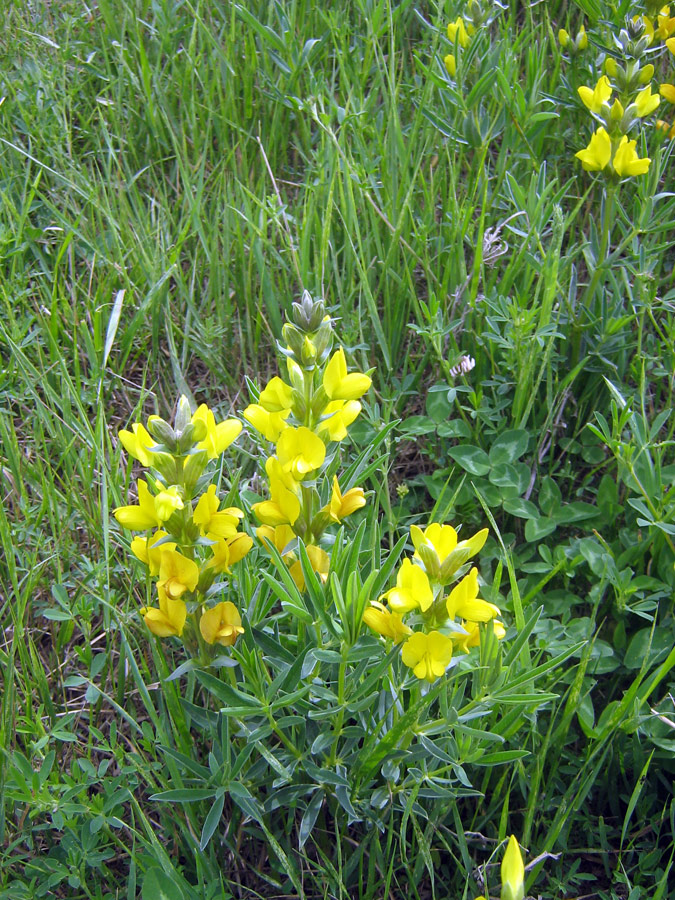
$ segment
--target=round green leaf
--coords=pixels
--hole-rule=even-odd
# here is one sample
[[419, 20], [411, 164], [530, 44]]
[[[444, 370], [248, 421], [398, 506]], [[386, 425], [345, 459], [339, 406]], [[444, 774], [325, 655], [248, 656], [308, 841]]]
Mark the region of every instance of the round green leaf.
[[528, 431], [521, 429], [514, 429], [502, 433], [493, 443], [489, 452], [489, 459], [492, 464], [505, 463], [511, 463], [517, 460], [526, 452], [529, 438]]
[[540, 540], [556, 530], [557, 524], [555, 520], [546, 517], [528, 519], [525, 526], [525, 537], [528, 542], [532, 542]]
[[489, 471], [491, 466], [490, 459], [483, 449], [469, 445], [460, 445], [450, 449], [449, 454], [461, 467], [471, 474], [479, 476], [486, 475]]

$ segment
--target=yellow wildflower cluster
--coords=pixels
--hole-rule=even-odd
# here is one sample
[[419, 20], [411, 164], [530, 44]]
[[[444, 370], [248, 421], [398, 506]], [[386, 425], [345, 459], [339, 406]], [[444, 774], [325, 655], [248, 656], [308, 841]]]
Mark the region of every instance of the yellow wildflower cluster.
[[217, 575], [230, 572], [230, 567], [243, 558], [252, 546], [252, 538], [238, 530], [244, 512], [236, 507], [221, 508], [216, 486], [205, 473], [209, 461], [218, 458], [240, 433], [242, 426], [235, 418], [216, 423], [213, 412], [203, 403], [193, 415], [187, 397], [181, 397], [173, 427], [158, 416], [150, 416], [146, 427], [137, 423], [119, 433], [120, 440], [127, 453], [149, 470], [148, 477], [137, 482], [138, 503], [117, 508], [113, 514], [122, 527], [146, 534], [134, 537], [131, 544], [132, 553], [147, 566], [150, 576], [156, 580], [157, 604], [140, 610], [150, 631], [159, 637], [182, 636], [189, 622], [188, 639], [231, 646], [243, 631], [240, 614], [232, 602], [224, 601], [210, 606], [208, 596]]
[[259, 394], [257, 401], [246, 408], [243, 415], [265, 441], [273, 444], [275, 452], [265, 461], [269, 498], [253, 505], [252, 509], [261, 524], [257, 531], [257, 538], [276, 547], [287, 564], [298, 587], [304, 589], [302, 569], [294, 551], [299, 537], [305, 543], [309, 560], [315, 572], [325, 581], [329, 568], [329, 555], [318, 544], [327, 527], [342, 520], [366, 504], [363, 488], [352, 487], [343, 494], [338, 479], [334, 474], [325, 491], [327, 503], [320, 505], [320, 490], [335, 467], [336, 454], [333, 448], [347, 437], [349, 428], [363, 409], [359, 400], [372, 384], [368, 374], [348, 371], [345, 353], [341, 347], [332, 353], [334, 328], [321, 300], [315, 301], [306, 291], [300, 302], [293, 304], [294, 321], [284, 324], [283, 333], [286, 344], [279, 347], [286, 358], [288, 382], [275, 375]]
[[[587, 146], [575, 154], [585, 170], [602, 172], [610, 181], [644, 174], [648, 171], [651, 161], [650, 157], [639, 157], [636, 147], [638, 139], [631, 139], [630, 134], [660, 106], [660, 95], [651, 91], [655, 69], [653, 63], [644, 61], [657, 32], [666, 34], [670, 21], [668, 7], [664, 7], [656, 20], [643, 16], [629, 17], [619, 33], [612, 35], [614, 46], [612, 54], [605, 57], [603, 64], [604, 74], [600, 76], [594, 87], [582, 86], [578, 88], [579, 97], [598, 124]], [[561, 44], [570, 47], [565, 38], [566, 32], [561, 32]], [[586, 40], [584, 32], [581, 43]]]
[[[499, 608], [479, 597], [478, 572], [474, 566], [460, 579], [467, 562], [481, 550], [487, 538], [488, 530], [484, 528], [468, 539], [459, 541], [457, 532], [451, 525], [432, 523], [424, 530], [411, 526], [411, 538], [415, 549], [413, 556], [405, 559], [398, 571], [396, 585], [365, 610], [363, 619], [370, 628], [396, 644], [402, 643], [402, 660], [419, 679], [431, 682], [443, 675], [451, 661], [454, 649], [458, 648], [465, 653], [480, 643], [480, 623], [490, 623], [496, 637], [501, 640], [505, 633], [504, 625], [495, 617], [500, 615]], [[445, 588], [458, 581], [447, 595]]]
[[488, 26], [499, 10], [499, 6], [484, 0], [469, 0], [465, 7], [463, 15], [447, 25], [447, 37], [454, 51], [444, 56], [444, 63], [447, 71], [451, 78], [456, 77], [457, 61], [460, 54], [470, 46], [472, 40], [480, 28]]

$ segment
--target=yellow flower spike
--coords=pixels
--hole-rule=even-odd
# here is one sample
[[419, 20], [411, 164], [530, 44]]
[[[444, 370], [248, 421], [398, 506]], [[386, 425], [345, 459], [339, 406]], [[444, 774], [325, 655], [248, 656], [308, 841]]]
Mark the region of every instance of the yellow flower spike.
[[417, 632], [411, 635], [403, 645], [401, 658], [404, 664], [412, 669], [418, 679], [432, 682], [443, 675], [452, 658], [453, 643], [450, 638], [436, 631], [432, 631], [428, 634]]
[[454, 54], [449, 54], [444, 57], [444, 63], [447, 71], [450, 77], [454, 78], [456, 74], [456, 58]]
[[156, 546], [163, 538], [167, 537], [166, 531], [158, 530], [148, 538], [138, 536], [133, 539], [131, 543], [131, 552], [142, 562], [148, 566], [149, 574], [154, 577], [158, 576], [162, 550], [176, 550], [176, 544], [172, 542], [167, 542], [160, 545]]
[[285, 420], [290, 415], [291, 410], [287, 409], [276, 412], [268, 412], [263, 406], [256, 404], [251, 404], [244, 410], [243, 415], [246, 420], [260, 433], [264, 436], [266, 440], [273, 442], [277, 441], [281, 433], [287, 426]]
[[154, 503], [158, 519], [163, 522], [169, 519], [174, 511], [184, 509], [184, 503], [180, 493], [180, 488], [176, 485], [172, 485], [167, 488], [160, 490], [155, 499]]
[[267, 460], [265, 468], [269, 479], [270, 489], [270, 500], [257, 503], [252, 506], [253, 511], [262, 524], [273, 526], [288, 524], [293, 525], [299, 516], [301, 507], [299, 498], [296, 494], [298, 488], [293, 478], [287, 475], [276, 457], [272, 457]]
[[524, 900], [524, 864], [518, 842], [514, 835], [511, 835], [501, 865], [501, 880], [502, 884], [501, 895], [501, 900]]
[[467, 32], [465, 24], [462, 18], [458, 17], [454, 23], [449, 23], [447, 27], [447, 35], [449, 40], [453, 43], [457, 40], [460, 45], [464, 48], [466, 48], [470, 42], [470, 38]]
[[277, 457], [284, 471], [292, 475], [295, 480], [299, 481], [320, 467], [324, 461], [326, 450], [325, 444], [314, 432], [303, 426], [296, 428], [288, 426], [282, 433], [277, 443]]
[[637, 94], [634, 102], [636, 109], [637, 117], [644, 117], [652, 113], [660, 105], [660, 97], [656, 94], [651, 94], [651, 86], [647, 85], [644, 89]]
[[392, 639], [396, 645], [412, 634], [412, 630], [402, 622], [401, 615], [390, 611], [383, 604], [378, 601], [371, 601], [370, 606], [363, 612], [363, 620], [367, 626], [377, 633], [387, 638]]
[[147, 483], [143, 481], [138, 481], [138, 491], [139, 505], [130, 505], [117, 508], [112, 512], [121, 526], [130, 530], [146, 531], [161, 525], [162, 521], [158, 516], [155, 505], [155, 499], [150, 493]]
[[[480, 634], [479, 623], [463, 620], [461, 624], [465, 633], [459, 632], [453, 632], [450, 636], [456, 646], [460, 648], [463, 652], [468, 653], [472, 647], [476, 647], [480, 645]], [[502, 622], [496, 619], [492, 619], [491, 622], [494, 633], [497, 640], [502, 640], [506, 634], [506, 630]]]
[[648, 171], [651, 160], [650, 158], [638, 158], [635, 148], [637, 144], [635, 140], [629, 141], [625, 134], [621, 139], [613, 160], [613, 168], [620, 177], [633, 176], [644, 174]]
[[431, 605], [433, 601], [433, 593], [427, 576], [423, 569], [415, 564], [409, 559], [405, 559], [397, 575], [397, 586], [387, 591], [384, 595], [393, 611], [402, 614], [418, 608], [425, 612]]
[[[330, 557], [326, 551], [314, 545], [308, 544], [305, 548], [313, 571], [318, 575], [322, 583], [326, 582], [330, 566]], [[305, 589], [305, 582], [301, 562], [297, 559], [290, 567], [289, 571], [297, 587], [301, 591]]]
[[581, 162], [583, 168], [587, 171], [601, 171], [608, 165], [611, 157], [611, 141], [608, 134], [604, 128], [600, 127], [593, 135], [590, 140], [589, 145], [584, 150], [578, 151], [575, 155]]
[[142, 466], [147, 467], [152, 466], [153, 454], [149, 449], [157, 443], [151, 436], [142, 424], [134, 423], [132, 426], [132, 431], [123, 430], [119, 432], [119, 439], [127, 453], [132, 457], [140, 462]]
[[192, 417], [192, 422], [202, 421], [206, 428], [206, 437], [196, 446], [206, 451], [209, 459], [216, 459], [237, 438], [242, 429], [241, 422], [235, 419], [228, 419], [216, 424], [214, 414], [206, 404], [201, 404]]
[[612, 93], [611, 85], [607, 76], [603, 74], [598, 81], [594, 89], [584, 86], [578, 88], [578, 93], [583, 103], [591, 112], [596, 113], [601, 112], [603, 105], [609, 101]]
[[242, 626], [241, 616], [233, 603], [229, 601], [219, 602], [215, 607], [204, 612], [201, 617], [199, 625], [202, 636], [208, 644], [218, 643], [224, 646], [233, 646], [239, 635], [243, 634], [245, 630]]
[[242, 511], [236, 507], [229, 507], [219, 512], [220, 502], [216, 494], [216, 485], [210, 484], [206, 493], [201, 496], [193, 513], [193, 522], [199, 526], [202, 536], [208, 535], [218, 539], [232, 538], [236, 534], [239, 521], [244, 515]]
[[458, 616], [472, 622], [487, 622], [500, 614], [499, 608], [493, 604], [478, 598], [479, 589], [477, 575], [477, 568], [474, 567], [457, 585], [451, 592], [446, 601], [446, 607], [449, 618], [453, 619]]
[[271, 413], [290, 410], [292, 402], [292, 388], [288, 385], [279, 377], [275, 375], [268, 383], [260, 394], [259, 403], [265, 410]]
[[163, 590], [159, 590], [159, 607], [145, 607], [140, 610], [140, 614], [144, 617], [145, 622], [150, 631], [158, 637], [181, 636], [184, 628], [187, 614], [187, 608], [185, 602], [180, 599], [170, 599]]
[[659, 90], [661, 96], [668, 102], [675, 105], [675, 85], [667, 84], [661, 84]]
[[331, 402], [323, 409], [322, 418], [317, 427], [318, 434], [332, 441], [341, 441], [347, 437], [347, 429], [355, 420], [361, 412], [362, 406], [358, 401], [347, 401], [340, 400]]
[[347, 517], [366, 505], [366, 502], [363, 489], [358, 487], [349, 489], [344, 495], [341, 493], [337, 476], [334, 476], [330, 503], [325, 508], [332, 520], [339, 523], [343, 519]]
[[195, 591], [199, 578], [199, 568], [195, 562], [177, 551], [163, 549], [161, 553], [159, 571], [158, 590], [163, 591], [169, 599], [174, 600], [180, 598], [186, 591]]
[[372, 379], [366, 374], [355, 372], [348, 375], [345, 354], [343, 348], [339, 348], [332, 356], [324, 371], [323, 386], [330, 400], [357, 400], [371, 387]]

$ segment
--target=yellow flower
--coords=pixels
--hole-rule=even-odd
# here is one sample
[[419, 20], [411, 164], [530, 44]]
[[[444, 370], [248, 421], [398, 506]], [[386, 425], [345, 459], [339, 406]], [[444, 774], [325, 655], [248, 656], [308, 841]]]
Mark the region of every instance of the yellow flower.
[[155, 499], [150, 493], [147, 483], [143, 481], [138, 481], [138, 490], [139, 505], [130, 505], [116, 508], [113, 512], [114, 516], [122, 527], [132, 530], [144, 531], [159, 526], [163, 520], [159, 518], [155, 505]]
[[216, 573], [226, 572], [230, 573], [230, 567], [243, 558], [249, 551], [253, 544], [252, 538], [248, 535], [244, 533], [236, 533], [232, 537], [219, 541], [211, 546], [213, 556], [204, 566], [205, 569], [213, 568]]
[[401, 615], [390, 611], [383, 604], [378, 601], [371, 601], [370, 606], [363, 612], [363, 621], [373, 630], [384, 637], [392, 639], [396, 645], [413, 633], [412, 630], [402, 622]]
[[432, 631], [428, 634], [417, 632], [411, 635], [404, 644], [402, 650], [402, 660], [405, 665], [412, 669], [418, 679], [432, 682], [444, 673], [451, 660], [453, 645], [450, 638], [436, 631]]
[[501, 900], [523, 900], [524, 894], [524, 877], [525, 871], [522, 857], [518, 842], [514, 835], [511, 835], [501, 865], [501, 879], [502, 885]]
[[274, 546], [282, 554], [283, 558], [290, 557], [294, 558], [293, 554], [289, 552], [284, 553], [285, 548], [297, 537], [290, 525], [279, 525], [275, 527], [267, 525], [262, 525], [256, 529], [256, 535], [261, 542], [265, 540]]
[[300, 501], [296, 494], [297, 487], [293, 478], [285, 473], [277, 457], [270, 457], [266, 463], [266, 471], [269, 479], [270, 489], [270, 500], [257, 503], [252, 506], [253, 511], [261, 523], [272, 526], [287, 524], [293, 525], [300, 513]]
[[675, 138], [675, 121], [671, 126], [668, 122], [661, 120], [657, 120], [656, 127], [660, 130], [666, 133], [666, 136], [671, 139]]
[[429, 576], [445, 584], [463, 564], [482, 549], [488, 536], [488, 528], [482, 529], [470, 538], [460, 542], [457, 541], [457, 533], [452, 526], [432, 523], [423, 531], [416, 525], [411, 526], [411, 537], [416, 550], [414, 558], [421, 559]]
[[216, 424], [214, 414], [206, 404], [201, 404], [192, 417], [192, 422], [202, 421], [206, 428], [206, 437], [196, 446], [206, 451], [209, 459], [215, 459], [237, 438], [242, 428], [241, 422], [235, 419], [229, 419]]
[[187, 613], [186, 603], [180, 599], [172, 599], [163, 591], [159, 591], [159, 607], [145, 607], [140, 610], [140, 614], [144, 617], [145, 622], [151, 632], [159, 637], [178, 636], [182, 635]]
[[275, 375], [268, 383], [260, 394], [259, 403], [263, 408], [269, 412], [280, 412], [288, 410], [290, 411], [292, 402], [292, 388], [288, 385], [279, 377]]
[[368, 375], [355, 372], [348, 375], [345, 355], [343, 348], [339, 348], [332, 356], [324, 371], [323, 386], [330, 400], [357, 400], [370, 388], [372, 380]]
[[182, 497], [180, 495], [180, 488], [176, 485], [172, 485], [167, 488], [160, 490], [155, 499], [155, 510], [160, 521], [163, 522], [169, 519], [174, 511], [183, 509], [184, 505]]
[[601, 171], [609, 164], [611, 156], [611, 141], [608, 134], [604, 128], [600, 127], [593, 135], [590, 140], [589, 145], [584, 150], [578, 151], [575, 155], [581, 162], [583, 168], [587, 171]]
[[577, 35], [577, 50], [583, 50], [587, 49], [588, 45], [588, 37], [584, 25], [582, 25]]
[[246, 420], [260, 433], [264, 436], [266, 440], [273, 442], [277, 441], [281, 433], [287, 426], [285, 420], [290, 414], [291, 410], [288, 409], [277, 412], [270, 412], [260, 405], [255, 404], [251, 404], [244, 410], [243, 415]]
[[384, 596], [393, 610], [402, 614], [418, 608], [425, 612], [431, 605], [433, 601], [433, 593], [427, 575], [421, 567], [414, 565], [410, 559], [405, 559], [397, 575], [397, 586], [386, 592]]
[[664, 6], [661, 10], [657, 18], [657, 25], [656, 34], [659, 38], [664, 40], [671, 37], [675, 32], [675, 18], [670, 16], [670, 11], [668, 6]]
[[[319, 575], [320, 580], [325, 583], [327, 579], [330, 566], [330, 556], [322, 549], [314, 545], [308, 544], [306, 547], [307, 554], [312, 568], [315, 573]], [[305, 581], [300, 561], [298, 560], [290, 566], [289, 571], [298, 589], [302, 591], [305, 587]]]
[[193, 515], [193, 522], [200, 527], [200, 533], [204, 536], [208, 535], [214, 539], [224, 539], [233, 537], [237, 531], [239, 521], [244, 515], [242, 511], [235, 507], [230, 507], [218, 512], [220, 502], [216, 495], [216, 486], [211, 483], [206, 493], [201, 496], [195, 508]]
[[153, 454], [150, 450], [156, 443], [142, 424], [134, 423], [132, 426], [132, 431], [123, 430], [119, 432], [120, 441], [128, 454], [141, 463], [144, 467], [148, 467], [152, 465]]
[[659, 91], [662, 97], [670, 103], [675, 104], [675, 85], [667, 84], [668, 83], [660, 85]]
[[[461, 623], [465, 633], [459, 632], [453, 632], [450, 636], [456, 646], [463, 650], [465, 653], [469, 653], [470, 648], [475, 647], [480, 645], [480, 634], [479, 623], [463, 620]], [[495, 635], [498, 640], [502, 640], [505, 636], [506, 630], [502, 622], [496, 619], [492, 619], [492, 627]]]
[[340, 441], [347, 437], [347, 429], [359, 415], [362, 407], [358, 401], [348, 401], [338, 400], [329, 402], [323, 411], [322, 418], [317, 427], [318, 434], [323, 436], [327, 435], [330, 441]]
[[292, 475], [295, 480], [299, 481], [312, 472], [320, 467], [325, 458], [326, 450], [325, 445], [321, 439], [309, 429], [303, 426], [296, 428], [288, 426], [282, 433], [277, 443], [277, 457], [284, 471]]
[[665, 43], [668, 50], [674, 55], [675, 55], [675, 37], [668, 39]]
[[467, 32], [464, 21], [460, 16], [454, 23], [449, 23], [447, 27], [447, 35], [449, 40], [453, 43], [457, 40], [462, 47], [466, 48], [470, 42], [470, 38]]
[[650, 158], [638, 158], [635, 148], [637, 144], [635, 140], [629, 141], [627, 137], [623, 135], [616, 152], [614, 156], [613, 165], [616, 172], [620, 177], [640, 175], [646, 173], [649, 167], [651, 160]]
[[638, 93], [634, 101], [638, 117], [643, 117], [649, 115], [659, 106], [660, 100], [659, 96], [651, 93], [651, 86], [647, 85], [643, 90]]
[[365, 506], [366, 502], [363, 489], [358, 487], [349, 489], [344, 495], [341, 493], [337, 476], [333, 479], [332, 493], [330, 503], [325, 508], [333, 522], [338, 522]]
[[225, 601], [206, 611], [201, 616], [199, 625], [202, 636], [207, 643], [211, 644], [218, 643], [224, 646], [233, 646], [239, 635], [245, 633], [241, 623], [241, 617], [233, 602]]
[[196, 563], [175, 550], [167, 550], [163, 549], [160, 556], [159, 579], [157, 584], [160, 595], [164, 592], [168, 598], [174, 600], [179, 598], [187, 591], [195, 591], [199, 578], [199, 569]]
[[151, 576], [156, 576], [159, 572], [160, 563], [162, 550], [176, 550], [176, 544], [171, 542], [162, 543], [160, 546], [156, 546], [163, 538], [167, 537], [166, 531], [158, 530], [149, 538], [145, 538], [138, 536], [133, 539], [131, 543], [131, 551], [140, 561], [147, 565]]
[[578, 93], [583, 103], [591, 112], [596, 113], [601, 112], [603, 105], [610, 99], [612, 92], [611, 85], [606, 75], [602, 75], [598, 81], [594, 89], [584, 86], [578, 88]]
[[607, 75], [614, 77], [616, 76], [618, 69], [616, 60], [612, 56], [607, 56], [604, 62], [604, 69]]
[[560, 29], [558, 33], [558, 37], [560, 45], [564, 48], [568, 46], [570, 42], [570, 36], [568, 32], [564, 29]]
[[499, 608], [493, 604], [478, 598], [478, 590], [477, 570], [475, 566], [457, 585], [451, 592], [446, 601], [447, 614], [452, 620], [457, 616], [472, 622], [487, 622], [500, 614]]
[[444, 57], [444, 63], [447, 71], [450, 77], [454, 78], [456, 74], [456, 59], [454, 54], [449, 54]]

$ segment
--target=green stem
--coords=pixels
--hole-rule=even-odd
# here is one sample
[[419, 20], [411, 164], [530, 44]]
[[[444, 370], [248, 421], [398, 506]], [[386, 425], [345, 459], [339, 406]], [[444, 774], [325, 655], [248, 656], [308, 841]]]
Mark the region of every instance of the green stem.
[[341, 735], [344, 717], [345, 681], [346, 669], [345, 646], [343, 643], [342, 652], [342, 658], [339, 669], [338, 682], [338, 703], [339, 707], [335, 729], [335, 735], [331, 751], [329, 763], [329, 767], [333, 767], [336, 763], [339, 740]]

